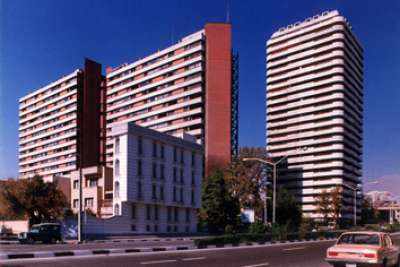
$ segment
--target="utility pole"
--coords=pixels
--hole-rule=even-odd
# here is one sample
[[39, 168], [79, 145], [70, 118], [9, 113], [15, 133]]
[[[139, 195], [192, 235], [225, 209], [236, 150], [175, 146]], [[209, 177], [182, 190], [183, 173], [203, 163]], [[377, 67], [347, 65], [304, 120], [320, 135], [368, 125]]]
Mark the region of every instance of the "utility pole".
[[82, 200], [83, 196], [82, 191], [83, 191], [82, 186], [82, 169], [80, 165], [79, 167], [79, 203], [78, 220], [78, 243], [82, 243], [82, 207], [83, 209]]

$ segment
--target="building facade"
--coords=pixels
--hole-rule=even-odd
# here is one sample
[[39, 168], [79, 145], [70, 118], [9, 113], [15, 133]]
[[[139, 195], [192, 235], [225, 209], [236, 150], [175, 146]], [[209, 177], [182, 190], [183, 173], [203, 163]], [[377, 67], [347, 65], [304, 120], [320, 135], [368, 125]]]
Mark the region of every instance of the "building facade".
[[56, 81], [23, 97], [19, 101], [19, 177], [24, 178], [39, 174], [46, 178], [51, 178], [55, 176], [69, 176], [71, 172], [80, 166], [84, 167], [99, 164], [100, 160], [100, 106], [102, 77], [101, 72], [101, 65], [86, 58], [84, 69], [78, 69]]
[[131, 230], [138, 233], [159, 232], [195, 232], [197, 225], [197, 210], [201, 205], [201, 187], [203, 171], [203, 147], [197, 143], [194, 137], [183, 133], [181, 138], [138, 126], [133, 123], [122, 123], [112, 127], [114, 158], [113, 162], [114, 180], [113, 216], [129, 217], [131, 221]]
[[237, 88], [236, 75], [237, 58], [233, 57], [231, 43], [231, 25], [223, 23], [208, 23], [202, 30], [185, 37], [175, 44], [171, 46], [132, 63], [122, 65], [116, 68], [107, 68], [106, 79], [107, 84], [106, 109], [106, 138], [104, 160], [109, 167], [113, 164], [113, 139], [111, 132], [113, 125], [129, 122], [134, 122], [138, 125], [173, 135], [186, 133], [194, 136], [199, 144], [205, 145], [205, 167], [207, 171], [220, 167], [225, 167], [230, 161], [237, 148]]
[[278, 183], [285, 186], [294, 193], [300, 203], [304, 216], [321, 217], [316, 211], [316, 196], [324, 190], [330, 190], [337, 185], [343, 187], [344, 202], [342, 218], [351, 218], [353, 210], [353, 192], [342, 184], [355, 187], [360, 183], [362, 158], [363, 81], [363, 49], [345, 18], [336, 11], [323, 13], [280, 29], [271, 36], [267, 43], [267, 111], [267, 150], [273, 158], [288, 157], [279, 167]]

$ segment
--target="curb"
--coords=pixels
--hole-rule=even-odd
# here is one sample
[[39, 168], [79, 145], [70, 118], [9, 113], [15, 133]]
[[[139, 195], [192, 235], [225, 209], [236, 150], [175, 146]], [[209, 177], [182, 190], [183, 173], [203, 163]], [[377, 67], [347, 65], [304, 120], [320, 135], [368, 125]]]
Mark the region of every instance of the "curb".
[[133, 248], [125, 249], [121, 248], [113, 249], [105, 249], [83, 250], [71, 250], [48, 252], [36, 252], [20, 253], [0, 254], [0, 260], [26, 259], [35, 258], [43, 258], [66, 257], [80, 256], [97, 255], [107, 255], [121, 253], [131, 253], [154, 252], [176, 251], [180, 251], [198, 249], [210, 249], [229, 248], [244, 247], [266, 245], [290, 244], [310, 242], [323, 241], [328, 241], [335, 240], [335, 238], [329, 238], [325, 239], [303, 240], [280, 241], [262, 242], [248, 242], [244, 243], [224, 244], [202, 246], [197, 247], [193, 245], [187, 246], [173, 246], [145, 248]]
[[194, 246], [170, 246], [168, 247], [164, 247], [142, 248], [120, 249], [105, 249], [83, 250], [68, 250], [64, 251], [44, 252], [36, 252], [20, 253], [0, 254], [0, 260], [24, 259], [35, 258], [50, 258], [57, 257], [76, 256], [99, 255], [105, 255], [121, 253], [131, 253], [152, 252], [175, 251], [188, 250], [197, 248]]

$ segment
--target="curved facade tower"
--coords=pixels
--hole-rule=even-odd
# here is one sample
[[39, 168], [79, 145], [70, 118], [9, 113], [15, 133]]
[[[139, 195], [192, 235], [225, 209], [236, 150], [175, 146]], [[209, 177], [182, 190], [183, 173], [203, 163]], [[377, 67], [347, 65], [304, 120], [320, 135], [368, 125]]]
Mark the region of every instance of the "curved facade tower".
[[360, 182], [362, 163], [363, 76], [363, 48], [352, 32], [351, 27], [344, 17], [337, 11], [330, 11], [283, 28], [273, 34], [267, 43], [267, 148], [271, 156], [279, 158], [287, 155], [287, 160], [279, 167], [278, 183], [285, 186], [294, 193], [301, 204], [304, 215], [317, 218], [322, 216], [316, 213], [315, 196], [338, 185], [343, 188], [344, 204], [342, 211], [342, 218], [353, 218], [353, 191], [348, 187], [356, 187]]

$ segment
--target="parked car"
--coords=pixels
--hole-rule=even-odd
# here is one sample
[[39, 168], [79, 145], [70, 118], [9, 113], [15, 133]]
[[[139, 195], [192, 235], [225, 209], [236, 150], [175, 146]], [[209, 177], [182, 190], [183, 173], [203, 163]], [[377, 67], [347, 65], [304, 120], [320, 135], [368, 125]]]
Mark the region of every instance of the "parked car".
[[326, 257], [326, 261], [336, 267], [362, 267], [366, 266], [370, 267], [375, 266], [384, 267], [395, 266], [399, 266], [400, 262], [399, 261], [399, 247], [394, 245], [389, 234], [378, 232], [346, 232], [341, 235], [334, 246], [327, 249]]
[[11, 235], [12, 235], [12, 230], [3, 225], [1, 225], [0, 228], [0, 237], [7, 237]]
[[56, 223], [43, 223], [41, 224], [33, 225], [29, 231], [27, 232], [23, 232], [18, 235], [18, 239], [20, 243], [23, 243], [32, 244], [38, 241], [40, 241], [43, 243], [56, 243], [62, 240], [61, 233], [61, 228], [60, 224]]

